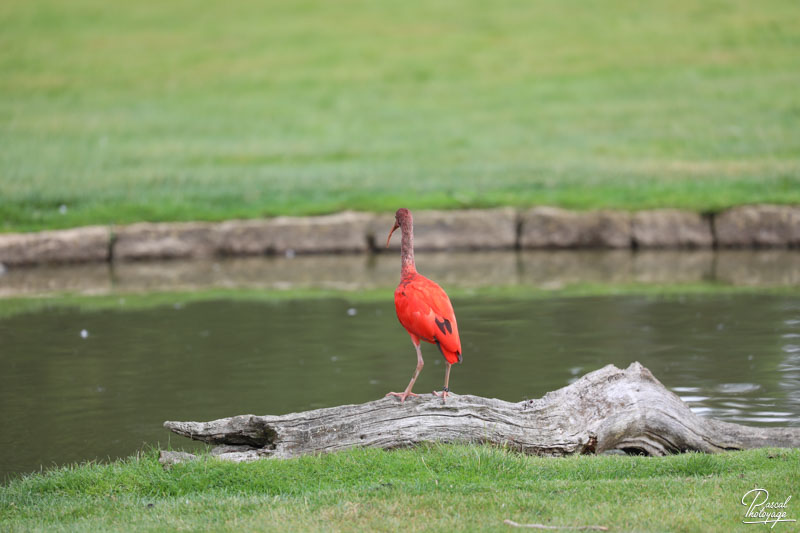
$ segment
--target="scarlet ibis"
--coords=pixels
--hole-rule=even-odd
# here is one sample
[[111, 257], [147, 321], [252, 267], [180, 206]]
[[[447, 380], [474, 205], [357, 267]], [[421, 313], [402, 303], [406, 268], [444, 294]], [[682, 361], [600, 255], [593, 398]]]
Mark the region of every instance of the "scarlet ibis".
[[448, 385], [451, 365], [462, 361], [462, 352], [455, 314], [451, 303], [446, 293], [438, 284], [418, 273], [415, 266], [413, 243], [413, 219], [409, 209], [401, 208], [396, 212], [394, 224], [387, 239], [387, 248], [394, 231], [400, 227], [402, 232], [401, 251], [401, 280], [394, 294], [396, 311], [399, 320], [409, 334], [417, 353], [417, 364], [414, 374], [404, 392], [390, 392], [385, 396], [398, 396], [403, 403], [408, 396], [419, 396], [412, 392], [412, 388], [424, 364], [420, 347], [421, 340], [437, 345], [446, 361], [445, 382], [441, 393], [434, 391], [433, 393], [445, 400], [449, 391]]

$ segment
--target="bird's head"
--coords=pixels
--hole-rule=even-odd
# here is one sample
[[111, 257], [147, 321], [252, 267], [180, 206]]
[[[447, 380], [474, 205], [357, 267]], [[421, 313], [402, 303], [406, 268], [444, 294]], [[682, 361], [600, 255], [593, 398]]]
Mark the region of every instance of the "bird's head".
[[388, 248], [392, 234], [398, 228], [402, 226], [405, 221], [411, 222], [412, 216], [409, 210], [405, 208], [401, 208], [397, 210], [395, 216], [395, 220], [392, 228], [387, 238], [386, 248]]

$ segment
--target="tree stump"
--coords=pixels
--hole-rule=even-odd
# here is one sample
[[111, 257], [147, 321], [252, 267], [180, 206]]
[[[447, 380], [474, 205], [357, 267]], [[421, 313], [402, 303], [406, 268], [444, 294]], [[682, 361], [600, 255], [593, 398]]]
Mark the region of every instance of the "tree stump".
[[445, 403], [434, 395], [409, 398], [403, 405], [395, 398], [384, 398], [358, 405], [347, 405], [276, 416], [243, 415], [206, 422], [166, 421], [163, 426], [180, 435], [218, 445], [211, 454], [234, 461], [248, 461], [263, 458], [285, 458], [343, 450], [354, 447], [377, 447], [387, 449], [412, 446], [427, 442], [466, 443], [491, 443], [529, 454], [557, 456], [600, 453], [611, 450], [655, 456], [692, 451], [712, 453], [762, 447], [800, 447], [800, 427], [750, 427], [699, 417], [676, 395], [667, 389], [641, 364], [634, 362], [625, 370], [608, 365], [540, 398], [515, 403], [475, 396], [451, 394]]

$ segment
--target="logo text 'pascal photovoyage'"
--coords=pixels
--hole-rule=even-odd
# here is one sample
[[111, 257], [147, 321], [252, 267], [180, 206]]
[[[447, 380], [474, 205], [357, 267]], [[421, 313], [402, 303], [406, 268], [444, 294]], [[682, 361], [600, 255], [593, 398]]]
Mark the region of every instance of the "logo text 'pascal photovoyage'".
[[787, 519], [787, 508], [792, 496], [788, 496], [783, 502], [777, 501], [769, 501], [769, 493], [766, 489], [760, 488], [755, 488], [744, 494], [742, 498], [742, 504], [748, 507], [745, 513], [743, 523], [748, 524], [770, 524], [773, 529], [778, 522], [796, 522], [796, 519]]

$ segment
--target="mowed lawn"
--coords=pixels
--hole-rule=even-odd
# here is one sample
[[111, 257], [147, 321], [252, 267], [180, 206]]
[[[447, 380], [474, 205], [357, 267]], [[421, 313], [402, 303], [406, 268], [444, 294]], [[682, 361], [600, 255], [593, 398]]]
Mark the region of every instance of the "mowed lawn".
[[[659, 458], [607, 456], [586, 456], [562, 458], [525, 457], [506, 450], [484, 446], [434, 445], [391, 452], [369, 449], [288, 460], [266, 460], [248, 464], [225, 463], [211, 459], [180, 465], [165, 473], [153, 452], [111, 464], [75, 466], [35, 475], [0, 486], [0, 528], [4, 531], [408, 531], [514, 531], [503, 520], [552, 526], [603, 526], [612, 531], [674, 531], [697, 532], [765, 531], [770, 526], [742, 524], [748, 507], [741, 503], [746, 493], [756, 487], [767, 490], [770, 502], [783, 504], [789, 497], [785, 510], [756, 507], [754, 511], [785, 512], [784, 520], [800, 520], [800, 506], [795, 499], [800, 481], [799, 450], [758, 450], [711, 455], [687, 454]], [[797, 522], [777, 523], [772, 531], [796, 531]]]
[[639, 208], [675, 206], [708, 211], [748, 202], [800, 203], [800, 3], [793, 0], [695, 2], [691, 0], [645, 2], [564, 0], [481, 2], [412, 0], [400, 2], [351, 1], [108, 2], [103, 0], [4, 0], [0, 5], [0, 232], [142, 220], [218, 219], [283, 214], [316, 214], [344, 209], [377, 210], [547, 204], [578, 208]]

